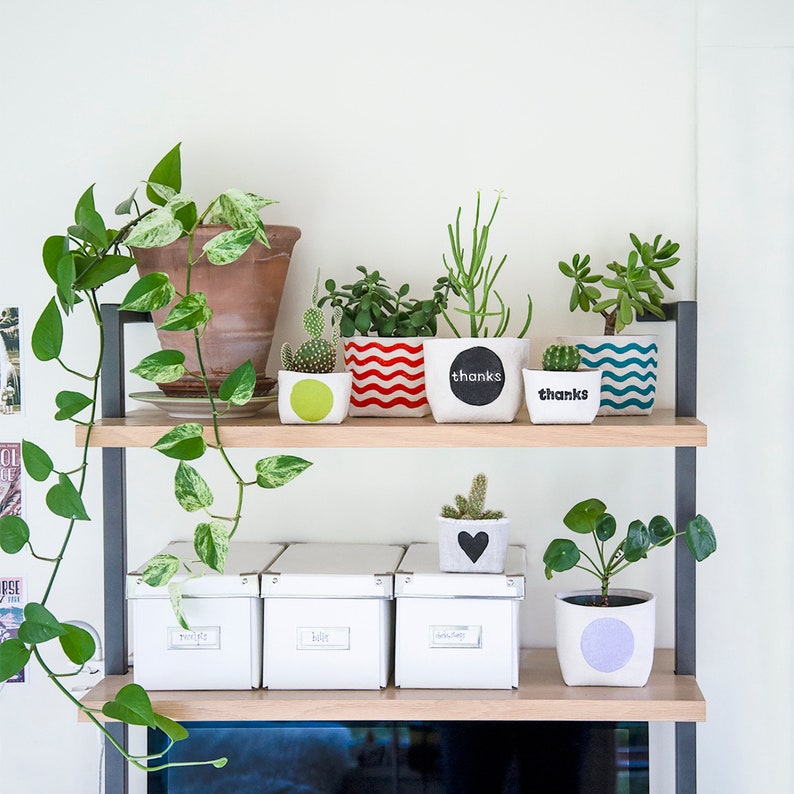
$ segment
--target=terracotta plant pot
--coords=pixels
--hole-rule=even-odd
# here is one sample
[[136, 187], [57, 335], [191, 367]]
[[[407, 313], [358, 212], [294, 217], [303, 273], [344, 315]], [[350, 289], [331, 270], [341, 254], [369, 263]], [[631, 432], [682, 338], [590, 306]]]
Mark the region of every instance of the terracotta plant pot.
[[[213, 315], [202, 338], [202, 355], [211, 388], [215, 393], [227, 375], [247, 360], [251, 359], [257, 376], [254, 396], [265, 395], [276, 383], [275, 378], [266, 376], [266, 369], [284, 285], [293, 248], [302, 233], [296, 226], [265, 226], [270, 248], [257, 241], [236, 261], [224, 266], [213, 265], [202, 259], [192, 270], [190, 290], [204, 292]], [[184, 292], [187, 273], [188, 238], [182, 238], [166, 246], [148, 249], [132, 248], [140, 277], [155, 272], [166, 272], [179, 292]], [[185, 367], [192, 372], [198, 370], [193, 333], [181, 331], [157, 330], [162, 349], [179, 350], [185, 354]], [[166, 395], [178, 397], [205, 396], [201, 381], [186, 376], [172, 383], [158, 385]], [[198, 227], [194, 239], [194, 257], [208, 240], [230, 227], [223, 225], [208, 225]], [[161, 325], [172, 306], [152, 313], [155, 326]]]
[[564, 681], [568, 686], [613, 686], [642, 687], [647, 683], [653, 663], [655, 631], [655, 596], [642, 590], [610, 589], [610, 605], [606, 607], [590, 605], [600, 600], [600, 590], [564, 592], [555, 594], [555, 615], [557, 655]]

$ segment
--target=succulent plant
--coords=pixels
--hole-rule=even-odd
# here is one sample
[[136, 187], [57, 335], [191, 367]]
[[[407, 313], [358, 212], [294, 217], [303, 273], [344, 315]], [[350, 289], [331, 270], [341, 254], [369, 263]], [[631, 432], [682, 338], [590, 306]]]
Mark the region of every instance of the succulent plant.
[[312, 292], [312, 303], [303, 314], [303, 326], [309, 338], [293, 351], [290, 343], [284, 343], [281, 349], [281, 361], [283, 369], [293, 371], [318, 374], [332, 372], [336, 365], [337, 348], [340, 336], [341, 307], [334, 307], [331, 319], [331, 341], [322, 338], [326, 322], [324, 312], [318, 305], [319, 269]]
[[443, 505], [441, 512], [442, 517], [464, 520], [493, 520], [503, 518], [505, 514], [500, 510], [486, 510], [484, 506], [487, 489], [487, 478], [485, 474], [481, 473], [474, 475], [468, 497], [459, 494], [455, 496], [455, 506], [449, 505]]
[[570, 345], [554, 344], [547, 347], [544, 351], [542, 358], [542, 365], [544, 370], [551, 371], [576, 371], [580, 365], [581, 357], [579, 350], [575, 345]]

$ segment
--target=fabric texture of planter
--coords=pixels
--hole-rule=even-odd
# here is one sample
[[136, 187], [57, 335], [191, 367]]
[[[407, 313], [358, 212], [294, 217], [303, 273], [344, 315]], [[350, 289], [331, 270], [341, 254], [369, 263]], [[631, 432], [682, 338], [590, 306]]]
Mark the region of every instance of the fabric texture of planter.
[[423, 339], [416, 337], [402, 338], [354, 336], [344, 339], [344, 366], [353, 376], [349, 415], [354, 416], [424, 416], [430, 413], [425, 388]]
[[439, 542], [439, 563], [441, 571], [463, 573], [503, 573], [508, 544], [510, 522], [507, 518], [484, 520], [466, 520], [449, 518], [438, 516]]
[[439, 423], [466, 422], [513, 422], [523, 400], [524, 388], [521, 370], [529, 365], [529, 339], [502, 338], [471, 338], [425, 339], [425, 375], [427, 395], [434, 419]]
[[536, 424], [588, 424], [593, 421], [599, 409], [600, 399], [601, 370], [581, 369], [577, 371], [550, 371], [534, 369], [523, 369], [525, 387], [526, 401], [531, 421]]
[[658, 356], [657, 335], [632, 336], [617, 335], [613, 336], [581, 336], [559, 337], [560, 343], [576, 345], [581, 354], [582, 367], [602, 369], [601, 402], [598, 415], [647, 415], [652, 412], [656, 389]]
[[[564, 681], [568, 686], [610, 686], [643, 687], [647, 682], [653, 664], [655, 632], [655, 597], [650, 593], [638, 590], [615, 589], [610, 591], [610, 607], [585, 605], [600, 599], [600, 590], [564, 592], [555, 594], [556, 643], [558, 659]], [[585, 603], [571, 603], [572, 599]]]
[[349, 407], [352, 379], [352, 375], [348, 372], [318, 373], [306, 373], [283, 370], [278, 371], [278, 407], [280, 421], [284, 424], [339, 424], [347, 417]]

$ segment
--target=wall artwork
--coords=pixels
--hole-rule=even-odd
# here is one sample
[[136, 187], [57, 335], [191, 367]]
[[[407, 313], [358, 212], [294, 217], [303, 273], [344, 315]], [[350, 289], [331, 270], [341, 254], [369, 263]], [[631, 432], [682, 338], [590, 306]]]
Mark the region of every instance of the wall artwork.
[[[17, 576], [13, 577], [0, 577], [0, 642], [17, 637], [19, 627], [24, 619], [23, 613], [24, 609], [24, 581], [22, 577]], [[5, 683], [24, 683], [25, 679], [26, 668], [24, 668], [15, 675], [8, 679]], [[1, 688], [4, 682], [0, 682]]]
[[20, 320], [18, 307], [0, 305], [0, 415], [7, 415], [20, 414], [22, 409], [21, 366], [20, 368]]

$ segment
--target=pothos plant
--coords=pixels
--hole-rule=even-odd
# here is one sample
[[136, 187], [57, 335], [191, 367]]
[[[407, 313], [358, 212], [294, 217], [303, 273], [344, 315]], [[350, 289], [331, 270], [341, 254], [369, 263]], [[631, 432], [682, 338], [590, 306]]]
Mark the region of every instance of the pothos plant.
[[[471, 236], [471, 247], [467, 255], [461, 236], [460, 222], [462, 207], [458, 208], [455, 223], [447, 225], [452, 252], [452, 265], [448, 261], [445, 254], [442, 258], [453, 293], [464, 301], [464, 307], [454, 307], [454, 311], [469, 317], [468, 337], [501, 337], [506, 333], [511, 315], [510, 308], [495, 289], [496, 280], [507, 259], [506, 253], [496, 264], [492, 254], [486, 259], [491, 227], [503, 196], [501, 189], [497, 195], [489, 220], [480, 226], [481, 195], [478, 190], [477, 195], [474, 221]], [[527, 313], [525, 323], [517, 336], [522, 339], [530, 327], [533, 308], [531, 296], [527, 294]], [[462, 335], [446, 311], [444, 316], [456, 338]], [[496, 319], [496, 327], [487, 324]], [[493, 308], [492, 297], [495, 301], [497, 308]]]
[[617, 529], [616, 519], [608, 512], [604, 503], [598, 499], [592, 498], [576, 503], [564, 517], [563, 522], [568, 529], [579, 535], [591, 537], [595, 548], [592, 554], [585, 553], [574, 540], [563, 538], [552, 539], [543, 556], [546, 578], [551, 579], [554, 572], [562, 572], [576, 568], [594, 575], [600, 583], [600, 606], [609, 606], [609, 587], [614, 576], [646, 557], [652, 549], [668, 545], [674, 538], [684, 535], [688, 550], [697, 562], [703, 561], [716, 550], [716, 537], [710, 521], [700, 514], [691, 519], [683, 532], [676, 532], [668, 519], [660, 515], [655, 516], [646, 524], [638, 519], [630, 522], [626, 534], [610, 552], [605, 544], [615, 536]]
[[[259, 210], [273, 201], [232, 189], [214, 198], [202, 212], [182, 190], [180, 147], [179, 143], [154, 167], [144, 190], [153, 207], [140, 209], [135, 192], [116, 208], [116, 214], [132, 216], [118, 228], [108, 223], [96, 208], [93, 185], [78, 199], [72, 222], [64, 233], [48, 237], [43, 246], [43, 264], [54, 285], [54, 293], [35, 324], [31, 338], [32, 353], [42, 362], [53, 362], [82, 386], [55, 393], [56, 420], [86, 426], [85, 440], [76, 465], [58, 466], [43, 448], [27, 438], [22, 441], [23, 466], [28, 476], [39, 483], [53, 482], [44, 499], [49, 512], [64, 522], [57, 540], [53, 522], [33, 529], [19, 516], [0, 517], [0, 548], [9, 555], [26, 551], [51, 569], [42, 596], [26, 604], [17, 637], [0, 643], [0, 682], [20, 672], [29, 662], [37, 663], [52, 684], [103, 733], [132, 765], [150, 772], [170, 765], [161, 761], [174, 742], [187, 738], [185, 727], [154, 711], [148, 694], [137, 684], [126, 685], [99, 712], [80, 703], [64, 682], [81, 671], [96, 652], [92, 635], [79, 625], [59, 620], [53, 596], [55, 583], [69, 552], [76, 526], [90, 520], [83, 498], [87, 485], [91, 431], [96, 422], [105, 336], [98, 297], [102, 287], [127, 273], [136, 262], [126, 247], [157, 247], [186, 236], [190, 242], [187, 284], [175, 286], [164, 273], [151, 274], [134, 283], [120, 308], [149, 313], [178, 299], [164, 322], [171, 329], [193, 334], [200, 369], [189, 374], [203, 382], [211, 407], [210, 440], [205, 440], [203, 424], [186, 423], [174, 427], [152, 446], [163, 455], [178, 461], [173, 485], [177, 501], [186, 511], [204, 511], [206, 518], [197, 524], [194, 534], [195, 559], [181, 560], [162, 554], [149, 561], [143, 577], [152, 586], [168, 585], [178, 621], [187, 628], [175, 575], [181, 570], [195, 577], [208, 569], [223, 572], [230, 541], [239, 527], [245, 490], [252, 484], [267, 489], [283, 486], [312, 464], [289, 454], [261, 458], [248, 478], [237, 470], [221, 440], [218, 420], [226, 402], [243, 406], [253, 395], [255, 376], [252, 362], [244, 362], [225, 379], [216, 396], [210, 392], [201, 354], [201, 336], [213, 313], [202, 293], [190, 291], [190, 269], [203, 259], [221, 267], [235, 261], [256, 238], [268, 245]], [[171, 739], [161, 754], [143, 757], [131, 755], [103, 726], [103, 718], [160, 729]], [[190, 462], [201, 457], [210, 449], [219, 454], [238, 490], [232, 512], [214, 511], [212, 489]], [[86, 312], [94, 320], [94, 363], [83, 371], [65, 361], [65, 323]], [[146, 357], [133, 371], [154, 382], [169, 382], [185, 375], [184, 355], [175, 351], [160, 351]], [[232, 228], [213, 237], [200, 251], [193, 248], [194, 231], [204, 221], [223, 222]], [[56, 642], [75, 669], [57, 669], [58, 657], [51, 652]], [[195, 762], [223, 767], [226, 758]], [[81, 338], [80, 350], [91, 349]]]
[[[604, 336], [616, 335], [633, 322], [635, 315], [643, 315], [646, 311], [662, 319], [666, 319], [662, 307], [663, 292], [659, 282], [670, 289], [675, 288], [666, 270], [681, 261], [675, 255], [681, 246], [668, 240], [662, 244], [662, 235], [657, 235], [652, 242], [642, 242], [635, 234], [629, 234], [634, 249], [629, 252], [625, 265], [615, 261], [605, 266], [615, 275], [593, 274], [590, 265], [590, 255], [574, 254], [570, 263], [561, 260], [557, 265], [563, 274], [574, 281], [569, 303], [570, 311], [580, 310], [600, 313], [604, 319]], [[610, 297], [602, 297], [598, 284], [615, 292]]]

